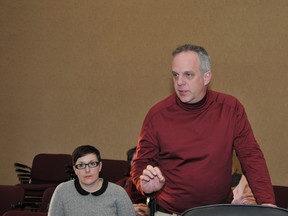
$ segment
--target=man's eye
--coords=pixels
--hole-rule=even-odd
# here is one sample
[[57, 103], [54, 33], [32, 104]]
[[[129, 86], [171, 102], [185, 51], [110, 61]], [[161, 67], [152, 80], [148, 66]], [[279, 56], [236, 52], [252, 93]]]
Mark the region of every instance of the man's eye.
[[176, 73], [172, 73], [173, 78], [174, 77], [177, 77], [179, 75]]
[[194, 76], [193, 75], [192, 73], [185, 73], [185, 77], [190, 79]]

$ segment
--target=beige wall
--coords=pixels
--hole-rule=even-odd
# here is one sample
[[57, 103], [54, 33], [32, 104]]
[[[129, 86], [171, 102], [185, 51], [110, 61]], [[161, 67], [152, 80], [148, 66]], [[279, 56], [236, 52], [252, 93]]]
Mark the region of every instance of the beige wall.
[[266, 157], [272, 178], [273, 184], [288, 185], [288, 175], [287, 168], [288, 160], [286, 142], [288, 138], [287, 90], [288, 46], [288, 0], [282, 0], [214, 0], [192, 0], [188, 1], [156, 0], [143, 1], [129, 0], [82, 1], [76, 0], [0, 0], [0, 161], [0, 184], [18, 183], [12, 163], [17, 162], [31, 164], [34, 155], [41, 152], [58, 153], [71, 153], [76, 146], [84, 144], [93, 144], [99, 148], [105, 158], [125, 159], [126, 150], [130, 147], [136, 145], [139, 131], [146, 112], [154, 103], [171, 93], [170, 63], [172, 50], [177, 46], [188, 42], [203, 45], [212, 57], [214, 74], [212, 88], [236, 96], [245, 106], [256, 136]]

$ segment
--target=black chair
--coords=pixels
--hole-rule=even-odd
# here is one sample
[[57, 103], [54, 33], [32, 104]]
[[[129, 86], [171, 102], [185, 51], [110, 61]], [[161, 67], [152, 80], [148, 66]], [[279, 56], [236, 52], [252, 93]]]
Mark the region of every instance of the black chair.
[[288, 209], [267, 206], [257, 205], [247, 205], [227, 204], [220, 204], [216, 205], [210, 205], [199, 207], [192, 208], [188, 210], [181, 214], [181, 216], [244, 216], [288, 216]]
[[32, 168], [24, 164], [18, 163], [14, 163], [15, 170], [17, 174], [18, 179], [20, 183], [29, 183], [29, 182], [31, 178], [31, 170]]

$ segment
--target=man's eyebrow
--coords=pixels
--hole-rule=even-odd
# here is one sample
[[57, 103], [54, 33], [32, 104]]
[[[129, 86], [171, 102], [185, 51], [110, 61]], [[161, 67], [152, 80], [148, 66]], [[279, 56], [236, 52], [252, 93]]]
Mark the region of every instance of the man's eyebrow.
[[188, 70], [186, 71], [184, 71], [183, 74], [191, 73], [190, 74], [192, 73], [193, 75], [194, 71]]

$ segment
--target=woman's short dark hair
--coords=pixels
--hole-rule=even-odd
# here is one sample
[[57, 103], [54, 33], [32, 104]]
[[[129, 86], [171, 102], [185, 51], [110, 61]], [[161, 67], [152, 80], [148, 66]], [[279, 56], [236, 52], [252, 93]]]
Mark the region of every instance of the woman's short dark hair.
[[93, 146], [89, 145], [83, 145], [78, 147], [73, 151], [72, 156], [72, 162], [74, 166], [75, 164], [78, 159], [79, 158], [84, 156], [88, 154], [95, 154], [99, 162], [101, 161], [101, 157], [100, 152], [98, 149]]

